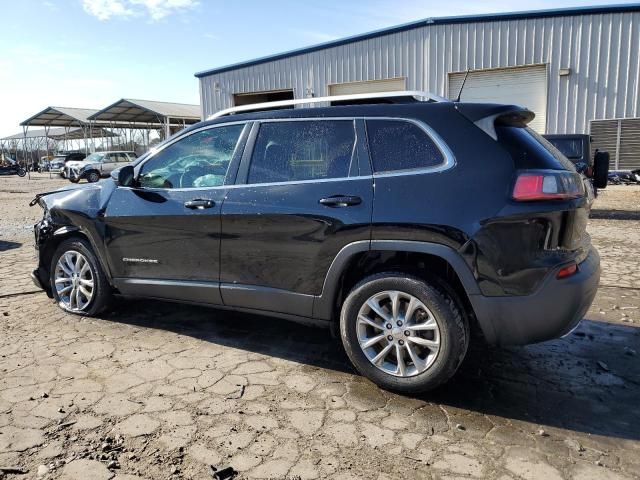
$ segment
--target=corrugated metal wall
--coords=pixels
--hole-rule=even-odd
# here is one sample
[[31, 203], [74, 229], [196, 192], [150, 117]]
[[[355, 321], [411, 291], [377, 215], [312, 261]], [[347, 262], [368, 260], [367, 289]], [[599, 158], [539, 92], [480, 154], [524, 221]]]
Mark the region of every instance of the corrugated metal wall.
[[604, 151], [608, 151], [610, 155], [610, 168], [618, 170], [631, 170], [640, 168], [640, 118], [628, 118], [626, 119], [598, 120], [594, 120], [591, 124], [592, 148]]
[[[443, 96], [447, 95], [447, 74], [452, 72], [546, 63], [549, 69], [547, 133], [585, 133], [591, 119], [640, 117], [640, 12], [626, 12], [484, 22], [426, 26], [243, 68], [201, 78], [201, 103], [205, 117], [223, 108], [231, 107], [234, 93], [290, 88], [294, 89], [296, 98], [328, 95], [327, 84], [397, 77], [407, 77], [407, 90], [427, 90]], [[560, 68], [571, 68], [571, 75], [559, 76]]]

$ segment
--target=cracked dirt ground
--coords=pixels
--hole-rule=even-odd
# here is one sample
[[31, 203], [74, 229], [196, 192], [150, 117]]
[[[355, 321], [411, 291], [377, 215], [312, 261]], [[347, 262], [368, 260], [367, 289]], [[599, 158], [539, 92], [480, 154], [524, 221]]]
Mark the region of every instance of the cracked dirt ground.
[[43, 293], [37, 293], [27, 277], [35, 259], [30, 228], [42, 210], [26, 206], [33, 193], [65, 184], [41, 174], [34, 179], [0, 178], [0, 466], [27, 473], [5, 473], [6, 478], [128, 479], [211, 478], [209, 466], [236, 468], [240, 478], [348, 478], [387, 479], [397, 478], [596, 479], [640, 478], [640, 187], [611, 187], [597, 199], [589, 230], [603, 258], [602, 286], [581, 327], [568, 338], [522, 348], [473, 350], [454, 380], [436, 392], [416, 398], [384, 392], [352, 372], [344, 354], [326, 332], [277, 320], [165, 303], [124, 301], [100, 320], [63, 314]]

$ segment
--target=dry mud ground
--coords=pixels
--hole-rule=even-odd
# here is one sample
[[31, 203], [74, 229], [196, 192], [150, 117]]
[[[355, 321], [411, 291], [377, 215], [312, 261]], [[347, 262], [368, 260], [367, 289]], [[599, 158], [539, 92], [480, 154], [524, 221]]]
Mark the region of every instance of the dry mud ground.
[[65, 185], [64, 181], [37, 174], [30, 178], [0, 177], [0, 464], [26, 473], [5, 473], [6, 478], [128, 479], [211, 478], [210, 467], [234, 467], [242, 478], [284, 478], [389, 479], [395, 478], [598, 479], [640, 478], [640, 187], [608, 187], [596, 201], [589, 230], [602, 256], [603, 273], [598, 297], [578, 330], [567, 338], [522, 348], [473, 350], [454, 379], [436, 392], [416, 398], [384, 392], [353, 372], [342, 351], [326, 332], [273, 319], [157, 302], [122, 302], [100, 320], [65, 314], [32, 285], [27, 275], [35, 263], [31, 228], [42, 212], [26, 205], [35, 193]]

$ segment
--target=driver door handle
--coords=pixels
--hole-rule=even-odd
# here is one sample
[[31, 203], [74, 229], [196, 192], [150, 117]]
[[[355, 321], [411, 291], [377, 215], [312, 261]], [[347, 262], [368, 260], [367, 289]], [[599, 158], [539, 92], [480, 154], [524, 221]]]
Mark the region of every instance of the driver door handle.
[[208, 199], [194, 199], [184, 203], [184, 207], [191, 209], [206, 209], [211, 208], [215, 206], [215, 201]]
[[362, 199], [357, 196], [341, 195], [329, 196], [331, 197], [322, 198], [318, 201], [322, 205], [332, 207], [342, 207], [358, 205], [362, 203]]

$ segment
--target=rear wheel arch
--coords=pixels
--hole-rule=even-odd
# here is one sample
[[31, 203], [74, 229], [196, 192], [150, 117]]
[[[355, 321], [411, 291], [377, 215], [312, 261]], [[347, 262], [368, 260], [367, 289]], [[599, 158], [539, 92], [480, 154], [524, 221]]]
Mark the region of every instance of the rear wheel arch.
[[469, 318], [469, 323], [474, 331], [483, 329], [476, 329], [476, 322], [473, 308], [469, 296], [479, 293], [478, 286], [471, 271], [462, 258], [454, 249], [445, 245], [425, 242], [375, 240], [370, 242], [356, 242], [343, 248], [335, 258], [326, 276], [322, 294], [316, 298], [314, 305], [314, 317], [331, 320], [332, 324], [338, 319], [341, 305], [353, 287], [365, 277], [387, 271], [392, 271], [418, 277], [436, 283], [454, 299]]

